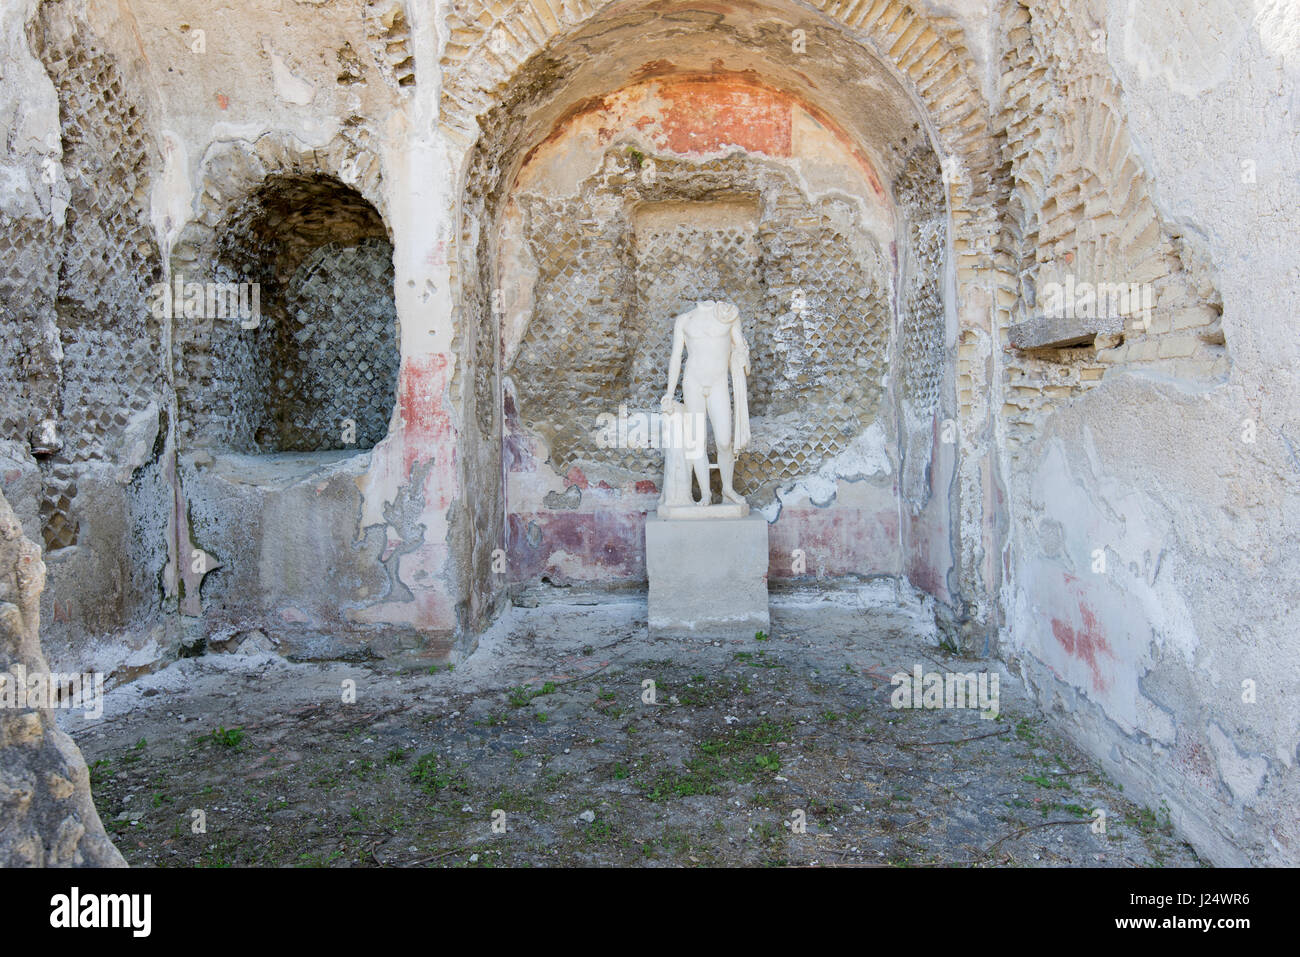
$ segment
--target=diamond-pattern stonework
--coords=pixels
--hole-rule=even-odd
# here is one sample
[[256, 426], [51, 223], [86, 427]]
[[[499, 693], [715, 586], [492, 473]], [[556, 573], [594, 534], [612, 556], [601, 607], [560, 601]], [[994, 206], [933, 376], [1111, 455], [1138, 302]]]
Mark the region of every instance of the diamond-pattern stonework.
[[816, 470], [826, 459], [840, 453], [873, 421], [881, 399], [889, 336], [889, 280], [877, 248], [830, 199], [811, 204], [783, 171], [740, 154], [702, 163], [671, 157], [657, 157], [654, 178], [639, 176], [634, 164], [613, 147], [602, 172], [581, 187], [582, 202], [525, 195], [526, 234], [540, 271], [534, 292], [534, 312], [511, 371], [519, 399], [520, 421], [550, 442], [552, 468], [563, 474], [575, 463], [655, 480], [661, 455], [653, 450], [603, 449], [594, 440], [598, 416], [626, 402], [630, 410], [655, 410], [667, 377], [673, 317], [703, 299], [727, 299], [739, 305], [753, 368], [749, 383], [754, 442], [737, 460], [736, 487], [758, 503], [770, 501], [776, 487]]
[[274, 383], [285, 451], [349, 447], [341, 438], [345, 420], [353, 421], [356, 446], [369, 449], [385, 435], [395, 393], [398, 362], [395, 307], [391, 292], [393, 280], [392, 249], [386, 241], [372, 238], [352, 247], [322, 246], [301, 266], [289, 284], [287, 296], [289, 320], [283, 338], [284, 351], [297, 353], [297, 367], [285, 366]]
[[941, 208], [936, 207], [933, 200], [942, 190], [940, 171], [932, 153], [917, 150], [910, 158], [896, 186], [900, 204], [907, 213], [908, 235], [908, 280], [905, 284], [899, 329], [898, 353], [899, 375], [904, 397], [916, 414], [930, 414], [938, 407], [945, 363], [944, 312], [940, 286], [946, 241], [946, 230]]
[[69, 3], [43, 3], [32, 39], [58, 91], [63, 149], [63, 168], [71, 193], [62, 240], [56, 308], [63, 355], [58, 415], [64, 448], [54, 459], [43, 462], [44, 493], [41, 508], [47, 549], [76, 544], [79, 523], [75, 510], [77, 464], [114, 459], [129, 417], [159, 397], [162, 387], [161, 330], [149, 311], [149, 286], [161, 278], [161, 262], [149, 216], [149, 181], [153, 165], [151, 145], [140, 113], [119, 69]]

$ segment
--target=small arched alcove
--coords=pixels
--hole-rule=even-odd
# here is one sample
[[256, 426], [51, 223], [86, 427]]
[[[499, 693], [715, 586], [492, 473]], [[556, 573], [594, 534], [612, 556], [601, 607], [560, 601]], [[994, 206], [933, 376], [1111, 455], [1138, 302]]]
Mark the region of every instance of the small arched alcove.
[[[277, 174], [270, 176], [226, 213], [201, 282], [177, 281], [173, 294], [180, 299], [175, 324], [184, 347], [178, 354], [183, 373], [177, 386], [181, 431], [189, 447], [252, 454], [370, 449], [385, 436], [394, 405], [399, 358], [391, 239], [377, 210], [355, 189], [326, 174]], [[204, 307], [192, 309], [186, 289], [204, 295]]]

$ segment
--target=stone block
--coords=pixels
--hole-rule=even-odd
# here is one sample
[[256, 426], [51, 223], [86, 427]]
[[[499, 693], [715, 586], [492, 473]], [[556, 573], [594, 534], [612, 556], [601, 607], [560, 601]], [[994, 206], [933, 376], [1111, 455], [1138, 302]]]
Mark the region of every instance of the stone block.
[[729, 637], [751, 637], [757, 631], [770, 629], [767, 577], [768, 569], [768, 524], [760, 515], [725, 519], [665, 520], [651, 514], [646, 519], [646, 555], [649, 584], [649, 632], [652, 637], [667, 635], [697, 635], [702, 638]]
[[1041, 316], [1029, 319], [1012, 327], [1010, 331], [1010, 342], [1013, 347], [1021, 350], [1065, 347], [1091, 343], [1098, 335], [1113, 335], [1123, 332], [1123, 319], [1119, 316], [1099, 318], [1070, 318]]

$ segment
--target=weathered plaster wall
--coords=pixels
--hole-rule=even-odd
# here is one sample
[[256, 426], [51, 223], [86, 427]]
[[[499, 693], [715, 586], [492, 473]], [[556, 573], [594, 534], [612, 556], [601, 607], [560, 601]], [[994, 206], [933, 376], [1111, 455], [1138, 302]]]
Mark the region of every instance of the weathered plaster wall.
[[[1048, 75], [1009, 74], [1006, 90], [1018, 190], [1036, 234], [1023, 237], [1039, 268], [1025, 271], [1041, 284], [1050, 268], [1080, 270], [1080, 279], [1153, 284], [1156, 309], [1146, 329], [1127, 316], [1123, 334], [1069, 358], [1009, 362], [1005, 446], [1012, 487], [1008, 642], [1054, 717], [1148, 805], [1167, 804], [1174, 823], [1216, 864], [1300, 862], [1300, 705], [1300, 631], [1293, 620], [1300, 570], [1296, 541], [1300, 478], [1296, 447], [1298, 346], [1292, 323], [1298, 278], [1293, 248], [1294, 189], [1300, 160], [1294, 135], [1300, 22], [1292, 4], [1183, 1], [1167, 11], [1117, 0], [1107, 3], [1011, 5], [1008, 57], [1019, 62], [1042, 50]], [[1056, 107], [1025, 109], [1026, 95]]]
[[87, 10], [75, 2], [6, 4], [4, 15], [6, 61], [3, 100], [7, 128], [4, 232], [21, 251], [11, 256], [0, 301], [7, 333], [5, 394], [6, 454], [0, 476], [30, 534], [44, 544], [49, 585], [43, 594], [47, 652], [59, 664], [90, 648], [115, 665], [139, 652], [153, 656], [168, 642], [157, 581], [167, 560], [166, 517], [169, 506], [162, 455], [168, 424], [160, 333], [144, 305], [144, 292], [160, 273], [159, 249], [149, 221], [149, 194], [160, 164], [148, 127], [153, 108], [147, 78], [119, 49], [130, 28], [112, 11]]
[[[283, 347], [255, 348], [258, 333], [230, 335], [211, 316], [152, 316], [140, 294], [154, 281], [257, 281], [269, 287], [267, 337], [287, 327], [275, 294], [293, 265], [331, 239], [302, 218], [285, 226], [282, 200], [301, 184], [335, 183], [373, 208], [392, 248], [400, 362], [385, 435], [379, 440], [383, 388], [357, 424], [372, 452], [354, 462], [359, 500], [327, 495], [303, 524], [351, 529], [353, 551], [370, 555], [369, 537], [383, 537], [384, 589], [350, 577], [338, 607], [366, 623], [394, 623], [446, 642], [451, 635], [472, 633], [500, 606], [504, 577], [490, 571], [497, 548], [506, 544], [500, 341], [491, 329], [492, 237], [473, 203], [492, 210], [529, 150], [584, 93], [662, 75], [721, 71], [751, 84], [759, 75], [785, 89], [823, 90], [800, 119], [802, 136], [826, 135], [825, 110], [841, 113], [849, 139], [871, 172], [867, 186], [828, 184], [844, 164], [817, 169], [809, 150], [801, 173], [824, 205], [830, 192], [881, 197], [917, 147], [934, 136], [964, 157], [971, 191], [989, 173], [976, 102], [976, 64], [955, 23], [882, 6], [855, 20], [881, 61], [831, 25], [793, 7], [776, 13], [738, 7], [722, 16], [681, 13], [668, 4], [565, 11], [561, 17], [520, 7], [509, 31], [469, 36], [447, 6], [389, 3], [282, 4], [275, 12], [215, 17], [201, 5], [60, 0], [42, 9], [29, 3], [20, 25], [35, 49], [69, 31], [44, 30], [53, 20], [81, 25], [77, 43], [122, 72], [121, 86], [78, 82], [77, 66], [50, 54], [47, 75], [96, 109], [135, 109], [134, 117], [92, 132], [136, 137], [125, 156], [137, 190], [113, 208], [153, 227], [147, 241], [103, 251], [157, 256], [153, 266], [123, 269], [119, 280], [140, 287], [118, 299], [142, 328], [126, 343], [145, 357], [85, 393], [112, 408], [148, 401], [129, 421], [112, 423], [113, 481], [141, 486], [87, 493], [96, 480], [84, 468], [79, 488], [46, 464], [37, 499], [47, 536], [73, 535], [73, 492], [103, 501], [91, 512], [103, 534], [81, 556], [125, 555], [114, 581], [82, 569], [50, 588], [55, 636], [73, 597], [132, 592], [142, 612], [127, 655], [107, 666], [132, 670], [174, 652], [183, 624], [187, 643], [205, 630], [216, 640], [233, 616], [294, 614], [295, 602], [264, 587], [252, 542], [223, 531], [228, 519], [255, 528], [278, 525], [284, 490], [329, 460], [284, 465], [284, 474], [266, 475], [272, 459], [247, 464], [247, 474], [267, 481], [207, 480], [239, 460], [226, 454], [331, 447], [329, 426], [342, 406], [316, 388], [310, 398], [328, 414], [266, 414], [269, 396], [294, 385], [294, 375], [269, 375], [263, 355], [283, 365]], [[805, 469], [783, 500], [785, 519], [809, 522], [809, 568], [820, 574], [900, 569], [905, 563], [892, 475], [898, 468], [892, 401], [881, 408], [883, 437], [854, 420], [835, 441], [792, 452], [785, 470]], [[536, 57], [482, 114], [496, 145], [473, 151], [460, 131], [481, 67], [518, 66], [548, 43], [565, 68]], [[918, 577], [948, 583], [940, 516], [929, 528]], [[51, 361], [26, 379], [31, 396], [50, 391], [77, 366]], [[31, 490], [34, 459], [17, 445], [5, 487]], [[934, 501], [924, 483], [927, 442], [910, 457], [913, 492]], [[303, 562], [286, 579], [310, 581], [310, 552], [288, 549]], [[464, 40], [492, 47], [484, 59], [463, 63]], [[942, 106], [934, 134], [914, 96]], [[812, 53], [791, 44], [793, 23], [805, 24]], [[837, 481], [839, 516], [828, 522], [821, 511]], [[781, 534], [774, 554], [784, 568], [795, 536]], [[877, 227], [876, 254], [888, 262], [896, 256]], [[862, 345], [830, 335], [827, 353]], [[878, 352], [860, 379], [874, 381], [882, 365]], [[977, 251], [959, 234], [956, 263]], [[89, 631], [86, 621], [70, 621], [70, 642]], [[17, 400], [12, 405], [24, 423], [37, 415]], [[934, 435], [933, 421], [913, 423], [915, 434]], [[57, 208], [34, 227], [51, 231]], [[899, 296], [882, 284], [863, 294]], [[338, 203], [318, 218], [338, 222]], [[125, 536], [136, 551], [108, 546]], [[21, 322], [43, 322], [35, 308]], [[54, 186], [67, 177], [55, 163]]]
[[[421, 58], [432, 68], [437, 41], [431, 9], [412, 11], [399, 2], [337, 2], [215, 11], [205, 5], [61, 1], [6, 6], [4, 104], [9, 123], [5, 215], [24, 251], [15, 257], [3, 319], [23, 348], [3, 351], [17, 389], [5, 398], [4, 486], [48, 549], [47, 638], [51, 653], [125, 675], [175, 654], [180, 640], [221, 639], [235, 623], [263, 614], [301, 626], [392, 623], [445, 656], [461, 626], [447, 512], [459, 485], [448, 395], [452, 325], [432, 294], [446, 283], [450, 197], [435, 172], [438, 148], [428, 121], [437, 97], [436, 68], [423, 90], [416, 82]], [[150, 287], [176, 281], [261, 282], [267, 325], [247, 331], [220, 317], [154, 314]], [[241, 461], [226, 452], [371, 448], [344, 467], [350, 492], [298, 496], [333, 459], [287, 463], [274, 454]], [[333, 644], [340, 654], [370, 639], [343, 628]], [[233, 527], [275, 530], [268, 542]], [[325, 581], [321, 569], [339, 568], [338, 582]], [[321, 560], [324, 545], [343, 554]]]
[[[858, 151], [872, 172], [866, 196], [886, 197], [903, 168], [936, 138], [959, 156], [964, 175], [942, 184], [935, 158], [927, 171], [927, 222], [942, 207], [945, 184], [961, 200], [985, 182], [992, 168], [980, 142], [979, 92], [953, 25], [926, 20], [898, 4], [839, 11], [849, 30], [797, 8], [730, 6], [708, 11], [678, 9], [672, 4], [615, 4], [588, 20], [584, 11], [553, 12], [521, 4], [465, 21], [458, 10], [444, 65], [449, 86], [442, 94], [446, 136], [474, 144], [470, 160], [464, 235], [465, 272], [480, 275], [479, 285], [464, 291], [462, 334], [481, 344], [494, 338], [500, 317], [505, 360], [511, 362], [521, 316], [531, 315], [533, 302], [496, 286], [502, 277], [483, 273], [483, 264], [497, 258], [511, 271], [534, 269], [527, 245], [500, 244], [481, 224], [495, 221], [520, 167], [556, 146], [575, 119], [594, 112], [602, 118], [587, 138], [598, 154], [647, 79], [666, 83], [633, 118], [649, 131], [636, 154], [652, 159], [670, 143], [713, 146], [724, 133], [743, 148], [771, 133], [772, 113], [759, 107], [740, 124], [728, 114], [740, 102], [683, 82], [702, 75], [719, 90], [726, 78], [742, 87], [758, 80], [797, 98], [825, 129], [839, 128], [850, 152]], [[914, 348], [907, 354], [917, 375], [903, 375], [907, 390], [932, 397], [913, 405], [912, 492], [921, 513], [907, 518], [906, 547], [895, 489], [871, 491], [862, 481], [838, 503], [844, 511], [808, 535], [819, 556], [808, 561], [823, 574], [895, 573], [905, 563], [947, 598], [949, 587], [973, 596], [958, 617], [987, 624], [988, 603], [979, 599], [995, 576], [983, 542], [992, 526], [979, 519], [949, 521], [952, 505], [969, 510], [974, 488], [991, 483], [990, 470], [968, 467], [964, 483], [954, 480], [959, 440], [977, 461], [988, 437], [984, 428], [966, 427], [946, 440], [954, 446], [930, 460], [940, 418], [987, 415], [988, 404], [969, 400], [981, 375], [966, 374], [968, 403], [941, 410], [933, 396], [954, 394], [958, 368], [975, 363], [988, 338], [961, 346], [955, 328], [988, 300], [987, 276], [967, 263], [990, 252], [972, 237], [983, 228], [964, 214], [950, 248], [947, 228], [929, 230], [939, 242], [904, 250], [910, 263], [932, 266], [930, 290], [908, 290], [908, 305], [943, 303], [913, 325], [936, 339], [930, 355]], [[616, 481], [569, 470], [570, 440], [541, 450], [508, 440], [505, 464], [509, 481], [553, 455], [558, 486], [541, 490], [539, 514], [521, 515], [511, 504], [510, 548], [521, 547], [521, 559], [508, 570], [524, 579], [546, 574], [549, 551], [555, 549], [558, 576], [606, 577], [599, 564], [606, 561], [614, 577], [643, 574], [626, 556], [640, 549], [640, 510], [653, 504], [655, 473], [644, 465]], [[815, 454], [803, 456], [804, 473], [784, 495], [786, 521], [821, 523], [820, 508], [833, 500], [836, 468], [847, 478], [886, 477], [892, 487], [899, 457], [879, 447], [850, 449], [838, 464]], [[601, 524], [608, 548], [583, 540], [582, 515], [563, 514], [575, 508], [621, 508], [625, 494], [645, 499], [625, 519]], [[773, 548], [773, 574], [791, 575], [793, 534], [784, 534]], [[509, 434], [528, 416], [527, 395], [508, 395], [503, 417]], [[471, 456], [481, 477], [499, 461], [486, 440]], [[636, 259], [638, 245], [610, 239], [605, 260]], [[937, 135], [913, 96], [941, 103]], [[888, 240], [888, 269], [896, 269], [899, 242], [915, 238], [895, 232]], [[887, 442], [897, 442], [893, 400], [888, 402]], [[485, 362], [479, 362], [475, 403], [483, 393]], [[500, 293], [495, 315], [483, 290]], [[960, 568], [952, 556], [960, 549], [971, 556]], [[886, 63], [908, 71], [901, 82]], [[969, 290], [960, 302], [953, 292], [958, 284]], [[889, 295], [901, 299], [902, 285], [894, 282]], [[614, 294], [595, 286], [596, 299]], [[926, 333], [905, 337], [914, 346]]]

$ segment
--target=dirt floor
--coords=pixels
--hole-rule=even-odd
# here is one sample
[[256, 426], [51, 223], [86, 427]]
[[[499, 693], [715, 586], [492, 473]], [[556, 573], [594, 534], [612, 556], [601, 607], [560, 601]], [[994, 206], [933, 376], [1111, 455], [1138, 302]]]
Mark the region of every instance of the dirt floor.
[[[129, 864], [140, 866], [969, 865], [978, 866], [1198, 866], [1192, 849], [1171, 836], [1166, 811], [1136, 807], [1083, 755], [1046, 726], [1017, 681], [995, 662], [961, 660], [942, 649], [924, 599], [882, 583], [858, 592], [775, 602], [772, 633], [736, 641], [648, 640], [643, 603], [517, 607], [454, 669], [396, 662], [293, 663], [263, 650], [265, 639], [256, 635], [237, 653], [191, 657], [109, 693], [103, 720], [61, 715], [85, 753], [100, 814]], [[899, 709], [892, 706], [892, 674], [997, 671], [999, 716], [983, 717], [975, 708]]]

